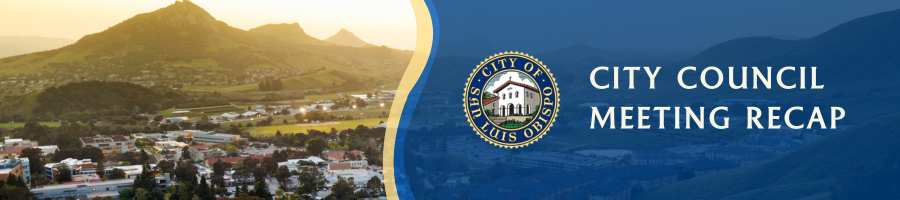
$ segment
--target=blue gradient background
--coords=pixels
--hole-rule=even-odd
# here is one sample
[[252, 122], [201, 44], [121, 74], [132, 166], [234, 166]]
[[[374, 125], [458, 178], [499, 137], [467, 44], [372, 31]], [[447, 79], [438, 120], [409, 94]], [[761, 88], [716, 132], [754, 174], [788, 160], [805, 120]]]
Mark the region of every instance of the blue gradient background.
[[[402, 199], [579, 199], [604, 181], [617, 178], [622, 180], [666, 170], [615, 161], [612, 167], [594, 167], [568, 172], [556, 172], [547, 169], [514, 167], [510, 160], [517, 155], [546, 152], [571, 154], [579, 150], [625, 149], [634, 152], [658, 151], [685, 145], [711, 145], [715, 147], [731, 147], [745, 143], [761, 132], [745, 129], [744, 124], [732, 123], [729, 130], [716, 130], [709, 125], [703, 130], [684, 130], [674, 133], [651, 130], [645, 133], [588, 129], [590, 116], [588, 105], [608, 104], [614, 106], [684, 106], [711, 105], [718, 99], [764, 99], [776, 101], [783, 111], [792, 106], [804, 106], [804, 112], [794, 113], [793, 120], [805, 122], [812, 107], [841, 106], [848, 112], [841, 125], [852, 125], [848, 129], [830, 133], [820, 141], [793, 145], [758, 162], [636, 193], [630, 199], [841, 199], [849, 194], [866, 193], [857, 199], [894, 199], [883, 188], [898, 185], [875, 177], [900, 177], [896, 161], [885, 158], [898, 157], [896, 115], [900, 110], [892, 101], [898, 97], [899, 62], [900, 2], [896, 1], [727, 1], [659, 1], [427, 1], [435, 30], [432, 54], [404, 109], [397, 137], [395, 160], [398, 193]], [[557, 79], [562, 97], [559, 117], [544, 139], [524, 148], [512, 150], [495, 147], [479, 138], [464, 119], [462, 95], [467, 77], [480, 61], [500, 51], [518, 51], [532, 54], [544, 63]], [[697, 79], [702, 68], [715, 65], [727, 73], [727, 66], [771, 66], [775, 69], [785, 66], [819, 66], [819, 83], [827, 86], [822, 90], [782, 90], [773, 82], [773, 89], [751, 90], [731, 90], [725, 81], [719, 89], [686, 90], [676, 85], [674, 71], [689, 65], [698, 66], [698, 71], [684, 77], [702, 87]], [[656, 82], [657, 90], [649, 90], [644, 72], [636, 72], [635, 90], [627, 90], [627, 73], [620, 73], [620, 90], [597, 90], [587, 81], [590, 70], [598, 66], [626, 66], [663, 66]], [[688, 161], [675, 165], [655, 166], [679, 172], [697, 163], [710, 164], [701, 155], [683, 156]], [[501, 192], [484, 192], [485, 186], [503, 186], [515, 185], [525, 191]], [[552, 181], [539, 184], [521, 183], [526, 178]], [[608, 172], [616, 174], [611, 178], [585, 178]], [[468, 177], [466, 184], [446, 184], [461, 177]], [[803, 141], [807, 130], [787, 140]], [[610, 74], [602, 74], [598, 78], [609, 82]], [[798, 77], [789, 75], [785, 79], [796, 83]], [[561, 193], [559, 188], [575, 188]]]

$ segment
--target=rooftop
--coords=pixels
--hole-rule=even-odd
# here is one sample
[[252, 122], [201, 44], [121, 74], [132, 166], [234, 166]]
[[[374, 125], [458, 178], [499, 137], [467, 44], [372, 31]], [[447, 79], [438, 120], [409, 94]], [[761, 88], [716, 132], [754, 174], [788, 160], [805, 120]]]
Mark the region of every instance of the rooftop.
[[18, 154], [22, 152], [22, 150], [30, 148], [32, 148], [33, 147], [23, 146], [12, 146], [14, 147], [9, 147], [0, 152], [0, 154], [4, 155], [7, 154]]
[[84, 144], [100, 143], [111, 142], [126, 142], [130, 140], [121, 135], [115, 135], [109, 136], [97, 135], [99, 136], [89, 137], [82, 137], [81, 140]]
[[47, 191], [63, 189], [72, 188], [82, 187], [84, 185], [106, 185], [129, 184], [133, 184], [135, 179], [114, 179], [116, 180], [101, 181], [97, 182], [81, 183], [68, 183], [52, 185], [46, 185], [31, 189], [31, 192], [38, 193], [43, 191]]
[[329, 163], [328, 165], [328, 169], [331, 170], [344, 170], [351, 169], [351, 163]]
[[510, 85], [515, 85], [531, 90], [536, 92], [540, 92], [539, 90], [531, 86], [521, 83], [515, 82], [510, 80], [506, 82], [492, 92], [497, 93], [506, 87]]

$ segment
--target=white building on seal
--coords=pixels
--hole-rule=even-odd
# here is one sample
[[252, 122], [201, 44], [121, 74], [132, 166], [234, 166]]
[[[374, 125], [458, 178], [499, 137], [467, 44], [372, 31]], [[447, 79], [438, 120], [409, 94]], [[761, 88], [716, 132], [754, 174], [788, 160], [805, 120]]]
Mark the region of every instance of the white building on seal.
[[[541, 95], [538, 89], [526, 84], [509, 80], [492, 91], [499, 98], [492, 102], [496, 102], [497, 103], [490, 108], [493, 114], [501, 116], [527, 116], [535, 112], [539, 106]], [[488, 109], [487, 105], [484, 109]]]

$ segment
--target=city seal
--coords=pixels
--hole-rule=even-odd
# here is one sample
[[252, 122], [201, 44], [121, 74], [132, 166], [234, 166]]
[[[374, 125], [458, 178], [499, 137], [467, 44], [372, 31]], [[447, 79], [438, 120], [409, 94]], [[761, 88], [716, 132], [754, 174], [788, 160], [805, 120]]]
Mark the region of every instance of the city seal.
[[479, 136], [492, 144], [505, 148], [517, 148], [526, 146], [535, 142], [544, 136], [552, 125], [557, 114], [559, 106], [559, 94], [555, 80], [544, 64], [533, 57], [519, 52], [505, 52], [488, 57], [474, 69], [466, 84], [464, 96], [464, 104], [466, 116], [470, 124]]

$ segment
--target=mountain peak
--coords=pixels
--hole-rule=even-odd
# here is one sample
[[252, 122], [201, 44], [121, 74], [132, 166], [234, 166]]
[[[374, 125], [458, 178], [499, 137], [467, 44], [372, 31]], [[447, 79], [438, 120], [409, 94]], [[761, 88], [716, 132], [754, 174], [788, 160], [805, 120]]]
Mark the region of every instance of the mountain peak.
[[325, 41], [335, 44], [344, 46], [359, 47], [366, 47], [375, 46], [364, 41], [356, 36], [351, 32], [343, 28], [334, 35], [326, 39]]
[[328, 43], [313, 37], [306, 34], [303, 28], [297, 23], [293, 23], [289, 24], [285, 23], [279, 24], [268, 24], [253, 28], [248, 31], [252, 32], [257, 33], [265, 35], [273, 36], [295, 42], [301, 44], [331, 45]]
[[265, 32], [277, 31], [282, 32], [294, 34], [301, 34], [306, 35], [305, 31], [304, 30], [297, 22], [289, 24], [285, 23], [277, 24], [267, 24], [254, 28], [253, 28], [248, 31], [254, 32], [258, 32], [266, 34]]

